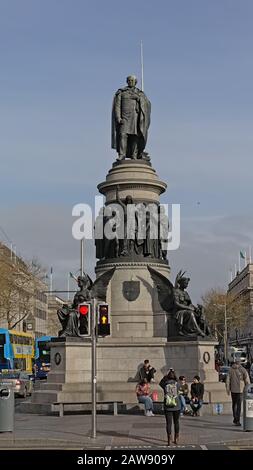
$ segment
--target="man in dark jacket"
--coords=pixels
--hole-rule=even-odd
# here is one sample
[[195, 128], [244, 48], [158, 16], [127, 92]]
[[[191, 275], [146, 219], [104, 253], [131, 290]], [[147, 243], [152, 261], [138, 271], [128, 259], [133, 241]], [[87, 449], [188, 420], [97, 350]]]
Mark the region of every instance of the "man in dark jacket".
[[204, 388], [204, 384], [200, 382], [200, 378], [197, 374], [193, 379], [193, 383], [191, 385], [191, 396], [190, 405], [192, 409], [193, 413], [193, 416], [197, 416], [199, 415], [199, 411], [202, 406], [203, 402]]
[[250, 384], [249, 376], [245, 368], [241, 365], [238, 359], [231, 367], [227, 376], [226, 383], [227, 394], [231, 393], [232, 402], [233, 418], [233, 423], [237, 426], [241, 426], [240, 420], [241, 410], [241, 405], [243, 392], [245, 385]]
[[147, 379], [147, 381], [148, 383], [156, 381], [154, 379], [154, 375], [156, 371], [156, 369], [150, 365], [150, 363], [148, 359], [145, 359], [142, 367], [140, 368], [139, 373], [139, 381], [144, 380], [142, 379]]

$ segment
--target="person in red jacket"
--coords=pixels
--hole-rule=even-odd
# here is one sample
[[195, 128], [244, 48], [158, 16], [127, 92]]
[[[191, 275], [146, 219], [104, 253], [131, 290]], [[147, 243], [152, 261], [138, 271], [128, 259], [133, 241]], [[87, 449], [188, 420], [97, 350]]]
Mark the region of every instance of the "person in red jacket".
[[147, 379], [143, 378], [145, 379], [141, 380], [139, 384], [137, 384], [136, 389], [136, 393], [139, 404], [140, 403], [144, 404], [145, 408], [145, 412], [146, 416], [154, 416], [153, 409], [153, 402], [151, 397], [150, 396], [150, 385], [147, 381]]

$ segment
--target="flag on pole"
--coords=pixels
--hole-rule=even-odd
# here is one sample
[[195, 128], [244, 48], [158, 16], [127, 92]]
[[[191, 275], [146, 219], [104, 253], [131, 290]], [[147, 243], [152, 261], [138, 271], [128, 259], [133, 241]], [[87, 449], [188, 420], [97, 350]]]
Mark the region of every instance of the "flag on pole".
[[52, 275], [53, 271], [53, 267], [52, 266], [50, 272]]
[[240, 256], [242, 259], [246, 259], [245, 256], [245, 255], [241, 250], [240, 252]]

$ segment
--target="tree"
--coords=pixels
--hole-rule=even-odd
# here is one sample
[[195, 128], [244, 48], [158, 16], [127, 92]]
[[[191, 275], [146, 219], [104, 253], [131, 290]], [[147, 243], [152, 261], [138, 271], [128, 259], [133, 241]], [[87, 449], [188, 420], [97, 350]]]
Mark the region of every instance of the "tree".
[[[221, 289], [210, 289], [202, 298], [205, 314], [212, 332], [214, 336], [220, 343], [224, 343], [224, 333], [226, 333], [226, 328], [227, 326], [227, 331], [242, 328], [246, 323], [248, 315], [248, 303], [244, 296], [235, 296], [227, 293]], [[225, 313], [225, 308], [226, 310], [226, 316]]]
[[35, 259], [30, 262], [27, 262], [20, 257], [11, 257], [11, 251], [4, 245], [0, 244], [0, 321], [7, 322], [7, 329], [13, 329], [27, 317], [31, 314], [33, 314], [33, 300], [36, 289], [39, 282], [45, 276], [45, 272], [39, 262]]

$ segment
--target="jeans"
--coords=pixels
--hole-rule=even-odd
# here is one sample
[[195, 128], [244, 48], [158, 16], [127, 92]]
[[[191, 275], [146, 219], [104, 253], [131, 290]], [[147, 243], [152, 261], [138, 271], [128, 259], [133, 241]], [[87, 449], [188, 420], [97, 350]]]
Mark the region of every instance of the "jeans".
[[179, 426], [180, 410], [176, 411], [165, 411], [166, 425], [167, 436], [171, 435], [172, 425], [172, 420], [173, 418], [174, 426], [174, 430], [175, 434], [179, 434]]
[[233, 413], [234, 423], [238, 423], [240, 422], [241, 408], [242, 397], [242, 393], [233, 393], [231, 392], [232, 403], [232, 407]]
[[143, 395], [142, 396], [138, 396], [138, 402], [144, 404], [145, 407], [145, 411], [152, 411], [153, 413], [153, 402], [151, 398], [151, 397]]
[[200, 399], [197, 401], [190, 400], [190, 405], [192, 409], [194, 414], [198, 414], [197, 413], [202, 406], [203, 404], [203, 400]]
[[179, 395], [180, 407], [181, 405], [180, 412], [182, 413], [184, 412], [186, 405], [185, 397], [181, 394]]

